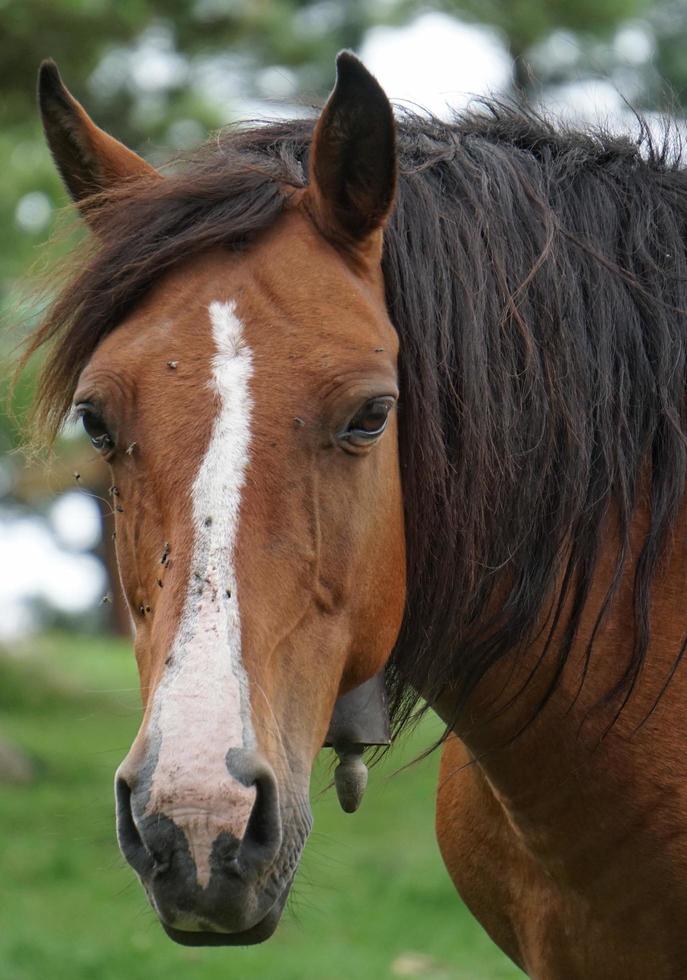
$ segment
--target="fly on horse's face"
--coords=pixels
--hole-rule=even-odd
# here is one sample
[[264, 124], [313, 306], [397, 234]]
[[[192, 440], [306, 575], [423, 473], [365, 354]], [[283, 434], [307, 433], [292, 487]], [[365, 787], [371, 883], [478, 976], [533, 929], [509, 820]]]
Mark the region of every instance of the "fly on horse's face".
[[[122, 851], [139, 876], [168, 933], [183, 943], [250, 943], [269, 937], [279, 919], [310, 825], [308, 786], [312, 763], [324, 739], [337, 697], [379, 672], [389, 655], [399, 628], [405, 599], [403, 518], [396, 434], [396, 337], [386, 312], [380, 263], [382, 230], [393, 195], [394, 137], [390, 106], [377, 84], [351, 56], [341, 57], [337, 87], [319, 120], [311, 151], [311, 180], [267, 233], [241, 252], [218, 248], [173, 268], [99, 346], [79, 378], [74, 403], [90, 436], [113, 470], [120, 575], [135, 625], [135, 646], [146, 712], [138, 735], [116, 778], [118, 832]], [[75, 198], [148, 167], [95, 127], [48, 66], [42, 78], [41, 101], [48, 138], [59, 167]]]

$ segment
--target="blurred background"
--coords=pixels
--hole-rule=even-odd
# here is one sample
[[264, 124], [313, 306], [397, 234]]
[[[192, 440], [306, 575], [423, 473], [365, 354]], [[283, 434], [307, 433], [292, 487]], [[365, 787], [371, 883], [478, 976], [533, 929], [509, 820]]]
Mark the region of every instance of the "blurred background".
[[430, 720], [374, 770], [365, 803], [356, 817], [342, 815], [327, 788], [329, 759], [315, 775], [315, 830], [283, 926], [269, 945], [249, 950], [186, 950], [174, 947], [161, 931], [115, 846], [111, 777], [135, 733], [139, 709], [136, 674], [128, 640], [130, 624], [117, 585], [108, 514], [107, 473], [76, 429], [68, 425], [49, 460], [22, 449], [22, 427], [39, 364], [33, 364], [8, 396], [15, 352], [50, 297], [38, 279], [67, 246], [52, 233], [67, 203], [43, 142], [35, 106], [35, 76], [41, 58], [54, 57], [67, 84], [100, 124], [156, 165], [202, 142], [213, 130], [239, 119], [294, 115], [323, 101], [332, 83], [335, 52], [344, 47], [356, 49], [392, 98], [446, 116], [480, 94], [507, 96], [519, 92], [564, 120], [626, 128], [636, 125], [630, 106], [642, 110], [656, 125], [665, 111], [681, 117], [687, 105], [687, 0], [311, 0], [0, 0], [0, 396], [0, 739], [0, 980], [180, 977], [263, 977], [278, 980], [329, 980], [410, 976], [480, 979], [521, 975], [494, 948], [455, 896], [434, 844], [432, 813], [437, 754], [397, 775], [393, 773], [432, 741], [438, 729]]

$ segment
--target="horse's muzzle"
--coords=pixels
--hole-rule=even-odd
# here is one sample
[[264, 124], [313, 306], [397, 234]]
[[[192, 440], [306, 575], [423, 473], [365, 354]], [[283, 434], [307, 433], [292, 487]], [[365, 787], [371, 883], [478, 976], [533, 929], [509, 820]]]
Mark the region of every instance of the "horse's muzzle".
[[[200, 806], [186, 786], [181, 799], [171, 801], [165, 812], [148, 812], [145, 782], [126, 772], [126, 762], [120, 769], [116, 778], [117, 830], [121, 852], [141, 879], [150, 900], [171, 939], [190, 945], [249, 944], [266, 940], [276, 928], [291, 881], [281, 881], [274, 867], [282, 845], [282, 826], [276, 777], [269, 763], [255, 752], [234, 748], [226, 760], [230, 774], [237, 782], [237, 791], [246, 788], [252, 791], [252, 805], [240, 839], [226, 828], [233, 801], [224, 794], [207, 805], [208, 793], [205, 786]], [[246, 792], [240, 800], [245, 810]]]

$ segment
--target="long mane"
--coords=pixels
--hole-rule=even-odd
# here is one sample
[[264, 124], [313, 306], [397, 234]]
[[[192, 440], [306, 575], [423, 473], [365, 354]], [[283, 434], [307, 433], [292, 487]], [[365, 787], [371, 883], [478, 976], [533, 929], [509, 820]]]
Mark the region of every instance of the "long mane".
[[[641, 498], [649, 502], [649, 526], [634, 570], [635, 642], [617, 690], [631, 691], [648, 647], [650, 588], [684, 493], [687, 456], [685, 401], [687, 317], [687, 181], [675, 137], [654, 142], [645, 126], [634, 139], [560, 129], [526, 110], [492, 102], [449, 123], [408, 113], [398, 116], [400, 175], [396, 208], [386, 233], [384, 263], [388, 307], [401, 344], [400, 450], [405, 499], [409, 589], [406, 617], [388, 672], [398, 722], [408, 719], [419, 689], [430, 698], [451, 687], [460, 706], [491, 666], [529, 640], [546, 612], [551, 635], [568, 611], [550, 694], [571, 649], [599, 556], [604, 523], [612, 507], [619, 532], [613, 579], [599, 619], [613, 598], [628, 560], [630, 524]], [[97, 245], [57, 300], [31, 343], [31, 351], [54, 340], [38, 394], [38, 417], [54, 431], [66, 416], [78, 375], [98, 344], [170, 266], [215, 245], [242, 249], [278, 218], [292, 190], [303, 186], [312, 119], [234, 129], [194, 156], [183, 171], [157, 184], [128, 185], [96, 202]]]

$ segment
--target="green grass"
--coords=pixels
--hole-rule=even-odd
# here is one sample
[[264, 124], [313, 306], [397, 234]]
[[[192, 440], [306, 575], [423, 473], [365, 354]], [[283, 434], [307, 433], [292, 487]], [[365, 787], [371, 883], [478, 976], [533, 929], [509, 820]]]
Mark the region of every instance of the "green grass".
[[272, 980], [379, 980], [400, 976], [476, 980], [522, 976], [493, 945], [458, 899], [442, 865], [433, 834], [433, 801], [438, 755], [396, 775], [391, 773], [429, 742], [435, 730], [429, 724], [373, 771], [360, 813], [350, 817], [339, 810], [333, 791], [324, 793], [329, 753], [324, 753], [313, 781], [315, 825], [281, 928], [267, 944], [247, 949], [184, 949], [166, 939], [133, 875], [119, 855], [114, 838], [112, 777], [137, 728], [139, 709], [135, 669], [128, 643], [61, 636], [41, 638], [19, 656], [0, 659], [0, 732], [25, 748], [36, 759], [37, 778], [30, 786], [0, 786], [0, 980], [157, 980], [230, 978]]

